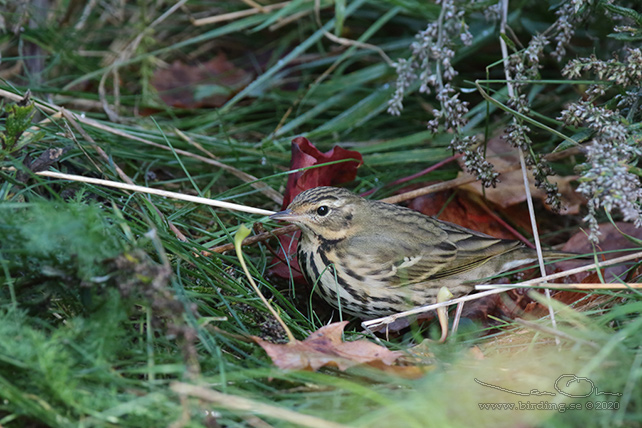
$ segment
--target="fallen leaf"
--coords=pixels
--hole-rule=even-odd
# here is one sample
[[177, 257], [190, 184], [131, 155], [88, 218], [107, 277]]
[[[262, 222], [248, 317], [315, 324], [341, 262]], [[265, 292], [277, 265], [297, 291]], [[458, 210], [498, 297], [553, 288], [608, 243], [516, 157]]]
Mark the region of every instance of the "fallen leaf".
[[[282, 235], [278, 237], [279, 242], [279, 246], [276, 252], [276, 256], [272, 261], [272, 265], [269, 269], [269, 274], [280, 278], [289, 279], [291, 276], [294, 284], [305, 284], [305, 280], [298, 265], [297, 252], [298, 242], [300, 235], [300, 230], [291, 234]], [[284, 261], [289, 260], [289, 264]]]
[[[475, 200], [478, 196], [466, 191], [458, 191], [453, 195], [453, 191], [444, 191], [417, 197], [409, 202], [408, 207], [424, 214], [435, 217], [441, 220], [450, 222], [496, 237], [506, 239], [517, 239], [509, 230], [492, 216]], [[520, 226], [530, 231], [530, 224], [527, 212], [524, 216], [520, 216], [516, 218], [520, 220], [525, 219]]]
[[357, 168], [363, 164], [363, 159], [359, 152], [344, 149], [338, 146], [325, 153], [320, 152], [306, 137], [297, 137], [292, 140], [292, 155], [290, 167], [291, 171], [337, 161], [345, 160], [349, 161], [298, 171], [289, 175], [288, 182], [284, 194], [283, 209], [285, 209], [298, 194], [305, 190], [321, 186], [336, 186], [354, 180], [357, 173]]
[[[66, 147], [64, 148], [50, 148], [45, 150], [38, 158], [34, 159], [33, 160], [29, 154], [25, 158], [24, 163], [27, 168], [34, 173], [46, 170], [52, 165], [60, 160], [63, 155], [69, 151], [70, 147]], [[30, 176], [27, 173], [20, 171], [17, 176], [17, 181], [26, 182]]]
[[384, 347], [363, 339], [350, 342], [343, 341], [342, 336], [344, 329], [349, 322], [345, 321], [327, 325], [314, 332], [303, 341], [296, 341], [285, 344], [274, 344], [253, 336], [253, 340], [263, 348], [277, 367], [286, 370], [317, 370], [322, 367], [328, 366], [335, 367], [343, 371], [356, 365], [365, 364], [375, 367], [390, 366], [404, 354], [397, 351], [391, 351]]
[[192, 65], [185, 64], [179, 61], [174, 61], [168, 68], [158, 69], [154, 72], [151, 82], [163, 101], [169, 106], [186, 109], [208, 107], [220, 107], [236, 93], [252, 81], [253, 75], [235, 66], [229, 61], [224, 53], [220, 53], [209, 61]]
[[[623, 233], [642, 240], [642, 228], [636, 228], [632, 223], [616, 222], [615, 226], [610, 223], [604, 223], [599, 225], [599, 229], [601, 233], [599, 237], [599, 242], [595, 248], [599, 251], [615, 251], [599, 256], [599, 260], [606, 260], [630, 254], [630, 251], [616, 251], [621, 250], [634, 248], [635, 246]], [[593, 252], [593, 244], [589, 241], [586, 232], [580, 231], [571, 237], [562, 248], [562, 250], [581, 254], [589, 254]], [[628, 265], [609, 266], [604, 269], [604, 279], [607, 283], [614, 281], [614, 277], [622, 274], [635, 261], [631, 261]], [[569, 282], [573, 282], [580, 283], [590, 273], [584, 272], [569, 277]], [[578, 266], [578, 262], [557, 262], [556, 265], [563, 270], [569, 269]], [[583, 261], [583, 265], [593, 261]]]
[[[504, 208], [520, 203], [526, 200], [522, 170], [508, 172], [502, 173], [497, 187], [483, 189], [481, 183], [477, 181], [460, 187], [481, 195], [485, 195], [486, 199]], [[495, 166], [498, 171], [520, 163], [519, 153], [501, 138], [497, 137], [489, 140], [486, 149], [487, 157]], [[562, 197], [563, 204], [560, 214], [577, 214], [581, 205], [585, 204], [585, 199], [574, 190], [570, 183], [576, 180], [577, 176], [562, 177], [558, 176], [550, 176], [549, 180], [558, 185], [558, 190]], [[535, 187], [532, 173], [528, 170], [530, 189], [533, 197], [545, 201], [546, 193]], [[458, 177], [474, 177], [468, 172], [460, 172]], [[463, 166], [463, 159], [459, 158], [458, 162]]]

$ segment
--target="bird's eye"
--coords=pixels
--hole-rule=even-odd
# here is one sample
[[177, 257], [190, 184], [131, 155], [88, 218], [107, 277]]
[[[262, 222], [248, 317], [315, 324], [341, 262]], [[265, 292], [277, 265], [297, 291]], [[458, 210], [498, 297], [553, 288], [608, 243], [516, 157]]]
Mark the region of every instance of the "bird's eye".
[[328, 214], [330, 210], [328, 206], [319, 206], [316, 211], [319, 216], [324, 216]]

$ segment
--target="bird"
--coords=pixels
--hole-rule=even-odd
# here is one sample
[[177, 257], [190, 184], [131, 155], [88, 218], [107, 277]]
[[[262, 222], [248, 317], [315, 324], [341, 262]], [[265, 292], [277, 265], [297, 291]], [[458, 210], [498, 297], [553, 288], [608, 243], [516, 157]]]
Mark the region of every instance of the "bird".
[[[445, 286], [455, 297], [467, 294], [482, 280], [537, 260], [537, 252], [518, 241], [497, 238], [455, 224], [430, 217], [406, 207], [363, 198], [344, 188], [325, 186], [305, 190], [295, 197], [286, 209], [269, 216], [273, 220], [287, 221], [298, 226], [301, 231], [297, 251], [298, 262], [305, 279], [328, 304], [344, 313], [363, 319], [381, 317], [435, 303], [438, 291]], [[544, 258], [569, 257], [572, 253], [544, 251]]]

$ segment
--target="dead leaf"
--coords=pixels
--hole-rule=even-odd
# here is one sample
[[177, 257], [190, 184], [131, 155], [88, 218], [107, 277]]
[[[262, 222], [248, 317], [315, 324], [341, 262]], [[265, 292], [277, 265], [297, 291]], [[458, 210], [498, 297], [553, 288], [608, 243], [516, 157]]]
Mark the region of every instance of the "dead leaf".
[[[642, 239], [642, 228], [636, 228], [632, 223], [616, 222], [615, 226], [610, 223], [605, 223], [598, 225], [601, 233], [597, 249], [599, 251], [615, 251], [610, 253], [599, 256], [599, 260], [607, 260], [629, 254], [629, 251], [616, 251], [636, 247], [623, 233], [634, 237], [638, 239]], [[593, 252], [593, 247], [585, 232], [581, 231], [571, 237], [561, 250], [582, 254], [589, 254]], [[627, 269], [627, 265], [620, 265], [616, 266], [610, 266], [604, 269], [604, 280], [607, 282], [613, 282], [614, 277], [621, 274]], [[585, 272], [569, 277], [569, 282], [581, 283], [589, 273]], [[578, 266], [578, 262], [557, 262], [556, 264], [559, 268], [564, 270]], [[586, 264], [589, 262], [585, 261], [581, 264]], [[629, 267], [633, 262], [628, 264]]]
[[351, 160], [326, 166], [299, 171], [289, 175], [288, 182], [284, 193], [283, 210], [287, 207], [296, 195], [305, 190], [321, 186], [336, 186], [354, 180], [357, 173], [357, 168], [363, 164], [363, 159], [359, 152], [344, 149], [338, 146], [325, 153], [320, 152], [306, 137], [297, 137], [292, 140], [292, 155], [290, 169], [292, 171], [321, 164], [343, 160]]
[[[305, 280], [298, 263], [297, 254], [298, 241], [300, 236], [300, 230], [291, 234], [282, 235], [278, 237], [279, 242], [279, 246], [276, 252], [276, 256], [272, 261], [272, 265], [269, 269], [269, 274], [285, 279], [289, 279], [291, 275], [294, 284], [300, 285], [305, 284]], [[289, 264], [284, 262], [284, 260], [288, 260]]]
[[265, 350], [277, 367], [286, 370], [317, 370], [322, 367], [331, 366], [343, 371], [356, 365], [365, 364], [375, 367], [390, 366], [404, 354], [397, 351], [391, 351], [384, 347], [363, 339], [345, 343], [342, 338], [343, 331], [348, 322], [344, 321], [327, 325], [314, 332], [303, 341], [296, 341], [285, 344], [274, 344], [253, 336], [253, 340]]
[[[503, 208], [518, 204], [526, 200], [523, 177], [521, 170], [517, 170], [501, 174], [499, 183], [496, 188], [489, 188], [483, 189], [481, 183], [477, 181], [461, 187], [484, 196], [490, 201]], [[487, 147], [487, 157], [495, 166], [498, 171], [520, 163], [518, 152], [502, 139], [498, 137], [489, 140]], [[571, 182], [577, 179], [577, 176], [562, 177], [558, 176], [552, 176], [548, 178], [552, 183], [556, 183], [561, 194], [563, 204], [560, 214], [579, 214], [579, 207], [586, 202], [584, 198], [573, 190]], [[535, 187], [532, 173], [528, 171], [531, 192], [534, 198], [540, 199], [544, 202], [546, 198], [546, 193]], [[466, 176], [473, 179], [472, 175], [464, 171], [459, 173], [458, 177]], [[463, 169], [463, 161], [460, 157], [458, 161]]]
[[[34, 159], [33, 160], [29, 154], [25, 158], [24, 163], [27, 168], [34, 173], [46, 170], [52, 165], [60, 160], [63, 155], [71, 148], [66, 147], [64, 148], [50, 148], [45, 150], [38, 158]], [[26, 173], [20, 171], [17, 176], [17, 180], [21, 182], [26, 182], [29, 177]]]
[[[408, 203], [408, 207], [429, 216], [433, 216], [441, 220], [453, 223], [496, 237], [506, 239], [516, 239], [515, 235], [508, 230], [498, 221], [493, 217], [474, 199], [479, 197], [466, 191], [457, 191], [453, 197], [453, 191], [444, 191], [417, 197]], [[519, 220], [524, 219], [526, 220], [519, 225], [527, 230], [531, 229], [527, 212], [524, 216], [515, 217]]]
[[235, 94], [252, 81], [253, 75], [237, 67], [228, 61], [225, 54], [220, 53], [207, 62], [190, 65], [175, 61], [167, 68], [155, 70], [151, 82], [163, 101], [170, 106], [189, 109], [207, 107], [220, 107]]

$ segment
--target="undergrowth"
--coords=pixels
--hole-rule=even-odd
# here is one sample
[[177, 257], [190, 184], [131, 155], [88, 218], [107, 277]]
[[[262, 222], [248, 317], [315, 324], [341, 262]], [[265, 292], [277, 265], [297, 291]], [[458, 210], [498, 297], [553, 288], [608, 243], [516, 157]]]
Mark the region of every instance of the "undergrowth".
[[[287, 179], [291, 138], [303, 135], [324, 151], [336, 144], [361, 152], [365, 161], [350, 189], [382, 199], [403, 189], [455, 178], [461, 169], [455, 162], [404, 184], [387, 185], [460, 152], [464, 154], [462, 166], [490, 185], [503, 185], [486, 154], [486, 141], [504, 132], [511, 144], [522, 149], [550, 205], [562, 207], [557, 188], [548, 181], [551, 174], [579, 176], [579, 191], [590, 201], [578, 215], [557, 216], [539, 208], [546, 244], [561, 244], [581, 227], [596, 241], [609, 216], [640, 224], [640, 121], [642, 17], [634, 1], [509, 2], [506, 17], [506, 63], [500, 50], [501, 5], [494, 1], [442, 1], [437, 4], [408, 0], [321, 1], [318, 10], [312, 1], [291, 1], [284, 7], [196, 27], [194, 20], [248, 9], [244, 2], [142, 2], [26, 2], [3, 5], [0, 27], [2, 109], [0, 147], [0, 426], [288, 426], [308, 424], [279, 415], [279, 409], [317, 417], [316, 426], [546, 426], [639, 426], [642, 422], [640, 292], [594, 291], [589, 296], [607, 299], [583, 312], [557, 305], [560, 345], [555, 344], [546, 318], [529, 327], [507, 321], [501, 331], [470, 322], [445, 344], [409, 350], [426, 374], [412, 381], [372, 369], [297, 371], [279, 371], [250, 336], [284, 342], [284, 332], [249, 286], [235, 254], [211, 252], [213, 247], [231, 242], [239, 225], [260, 222], [267, 228], [276, 227], [264, 217], [34, 174], [46, 170], [123, 181], [276, 211]], [[276, 240], [244, 247], [252, 275], [299, 340], [329, 321], [325, 307], [312, 314], [306, 292], [269, 276]], [[586, 411], [604, 396], [580, 396], [584, 410], [482, 410], [480, 404], [491, 402], [551, 402], [568, 398], [504, 395], [473, 382], [482, 378], [515, 391], [552, 391], [554, 380], [564, 373], [591, 380], [600, 391], [617, 392], [618, 409]], [[170, 107], [159, 96], [154, 73], [176, 61], [193, 67], [179, 75], [186, 79], [213, 58], [224, 62], [227, 75], [243, 76], [232, 90], [217, 81], [189, 82], [174, 90], [191, 95], [191, 103]], [[178, 381], [228, 394], [224, 401], [198, 399], [175, 392]], [[397, 338], [378, 338], [392, 349], [407, 350], [431, 332], [413, 330]], [[545, 154], [575, 148], [572, 154], [547, 162]], [[635, 266], [621, 276], [621, 281], [639, 282]], [[345, 339], [364, 336], [355, 321]], [[271, 404], [275, 413], [252, 409], [256, 403]], [[207, 96], [222, 94], [223, 102], [208, 105]], [[474, 359], [471, 349], [482, 349], [484, 360]]]

